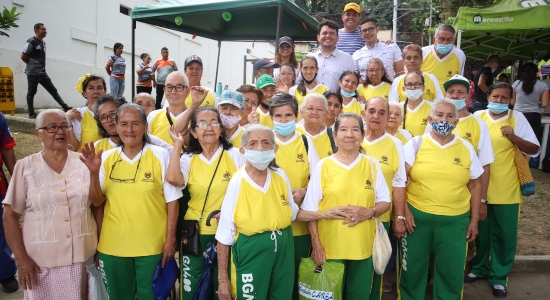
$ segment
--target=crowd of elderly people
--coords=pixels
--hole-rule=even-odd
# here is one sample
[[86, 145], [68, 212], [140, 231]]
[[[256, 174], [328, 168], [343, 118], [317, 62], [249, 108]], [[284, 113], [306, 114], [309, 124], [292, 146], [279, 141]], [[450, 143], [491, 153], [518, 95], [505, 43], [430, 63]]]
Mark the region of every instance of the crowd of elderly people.
[[[487, 278], [495, 297], [507, 297], [507, 276], [512, 266], [516, 247], [519, 207], [522, 199], [514, 156], [516, 149], [532, 157], [539, 153], [539, 140], [523, 114], [508, 107], [518, 94], [508, 83], [495, 83], [487, 89], [487, 109], [471, 114], [466, 104], [471, 82], [458, 74], [443, 80], [427, 72], [432, 55], [458, 55], [456, 50], [448, 51], [444, 37], [451, 30], [447, 27], [438, 28], [435, 45], [427, 50], [411, 44], [402, 51], [404, 59], [387, 68], [387, 58], [359, 57], [361, 76], [352, 69], [329, 75], [325, 54], [338, 40], [338, 28], [329, 22], [322, 22], [319, 29], [320, 52], [304, 57], [298, 65], [291, 38], [285, 37], [278, 42], [276, 63], [261, 59], [255, 68], [256, 86], [244, 85], [235, 90], [225, 90], [217, 98], [196, 79], [176, 70], [167, 76], [164, 87], [165, 107], [154, 111], [155, 100], [148, 94], [138, 94], [132, 104], [116, 94], [106, 94], [106, 81], [100, 76], [86, 74], [75, 87], [86, 99], [85, 106], [67, 111], [45, 109], [36, 118], [36, 138], [42, 143], [42, 151], [15, 162], [8, 130], [1, 130], [1, 151], [12, 178], [3, 200], [3, 232], [17, 264], [19, 284], [25, 289], [25, 299], [88, 299], [88, 267], [97, 265], [110, 299], [155, 299], [152, 283], [158, 265], [164, 267], [179, 249], [181, 299], [195, 299], [204, 269], [203, 251], [214, 240], [218, 255], [212, 299], [299, 299], [298, 268], [301, 259], [310, 257], [318, 266], [333, 261], [344, 265], [342, 299], [382, 299], [382, 292], [393, 289], [388, 275], [374, 274], [372, 250], [378, 219], [392, 237], [393, 256], [385, 273], [397, 266], [399, 299], [424, 299], [428, 280], [432, 277], [434, 299], [461, 299], [465, 283]], [[179, 221], [197, 221], [199, 241], [198, 255], [183, 250], [187, 240], [176, 238]], [[368, 42], [376, 39], [376, 19], [353, 23], [359, 7], [347, 5], [342, 18], [360, 29], [356, 34]], [[464, 272], [468, 241], [476, 248], [471, 270], [465, 277]], [[203, 68], [201, 59], [193, 55], [185, 65]], [[343, 30], [348, 47], [352, 32]], [[354, 53], [354, 57], [366, 51], [367, 45]]]

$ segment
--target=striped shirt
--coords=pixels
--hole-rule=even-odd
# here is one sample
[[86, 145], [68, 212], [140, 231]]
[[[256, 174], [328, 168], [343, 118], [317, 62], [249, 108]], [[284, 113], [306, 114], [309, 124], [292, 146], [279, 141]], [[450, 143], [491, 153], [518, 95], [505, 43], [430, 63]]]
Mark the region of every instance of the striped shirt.
[[339, 39], [336, 45], [338, 49], [351, 55], [356, 51], [365, 46], [365, 43], [361, 36], [359, 28], [351, 32], [344, 32], [343, 29], [339, 29], [338, 32]]

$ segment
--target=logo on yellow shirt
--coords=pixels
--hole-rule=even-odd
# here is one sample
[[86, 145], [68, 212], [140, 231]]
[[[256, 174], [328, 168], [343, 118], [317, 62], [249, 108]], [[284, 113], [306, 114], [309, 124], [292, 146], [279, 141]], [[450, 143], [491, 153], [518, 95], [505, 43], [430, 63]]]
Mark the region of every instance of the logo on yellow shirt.
[[304, 162], [303, 157], [303, 153], [298, 153], [297, 156], [297, 161], [295, 162]]
[[222, 183], [224, 181], [230, 181], [231, 177], [231, 175], [227, 170], [223, 175]]
[[470, 132], [466, 132], [464, 136], [462, 138], [470, 142], [472, 142], [472, 134]]
[[449, 78], [453, 76], [452, 73], [453, 73], [451, 69], [450, 71], [449, 69], [447, 77], [449, 77]]
[[371, 180], [367, 179], [366, 182], [365, 190], [366, 189], [371, 189], [371, 190], [373, 189]]
[[425, 93], [428, 95], [431, 95], [431, 90], [430, 89], [426, 89]]
[[282, 205], [284, 206], [288, 205], [288, 201], [287, 203], [286, 198], [284, 195], [285, 194], [281, 194], [280, 198], [281, 198]]
[[154, 180], [152, 178], [152, 173], [150, 172], [145, 172], [144, 175], [144, 179], [143, 177], [142, 182], [153, 182]]
[[427, 125], [428, 121], [427, 117], [426, 119], [425, 117], [423, 120], [422, 118], [422, 122], [421, 125]]
[[462, 166], [461, 159], [457, 157], [455, 158], [454, 159], [454, 163], [452, 164], [457, 165], [462, 167], [463, 165]]
[[381, 161], [380, 159], [379, 163], [388, 165], [388, 157], [384, 155], [381, 157]]

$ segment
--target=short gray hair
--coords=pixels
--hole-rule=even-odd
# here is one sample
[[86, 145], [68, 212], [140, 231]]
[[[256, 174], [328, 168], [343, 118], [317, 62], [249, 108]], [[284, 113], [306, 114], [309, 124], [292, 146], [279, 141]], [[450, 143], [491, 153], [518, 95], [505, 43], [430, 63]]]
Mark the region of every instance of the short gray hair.
[[[245, 148], [246, 150], [246, 145], [247, 145], [250, 133], [256, 131], [263, 131], [268, 132], [271, 141], [272, 141], [274, 148], [276, 145], [275, 136], [273, 130], [270, 128], [264, 125], [258, 124], [252, 124], [245, 129], [241, 138], [241, 147]], [[272, 169], [279, 168], [274, 158], [270, 163], [268, 167]]]
[[179, 71], [174, 71], [169, 74], [166, 79], [168, 79], [168, 77], [173, 77], [177, 76], [182, 78], [184, 83], [185, 88], [186, 87], [189, 87], [189, 81], [187, 77], [183, 72]]
[[394, 102], [389, 102], [390, 111], [392, 107], [400, 108], [399, 109], [400, 111], [403, 116], [403, 107], [400, 103]]
[[302, 114], [309, 101], [314, 99], [321, 100], [323, 101], [324, 105], [325, 112], [329, 111], [328, 110], [328, 102], [326, 98], [326, 97], [321, 94], [312, 93], [305, 96], [302, 103], [299, 108]]
[[458, 117], [458, 111], [457, 107], [454, 103], [454, 101], [447, 98], [438, 98], [433, 101], [433, 104], [430, 113], [430, 117], [434, 118], [434, 115], [436, 108], [442, 105], [448, 105], [452, 106], [454, 111], [455, 117], [459, 118]]
[[448, 31], [453, 33], [454, 36], [456, 33], [456, 31], [453, 26], [452, 26], [448, 24], [442, 24], [436, 28], [434, 37], [437, 37], [440, 31]]
[[36, 129], [43, 127], [45, 127], [44, 121], [47, 116], [54, 114], [56, 114], [63, 117], [67, 122], [70, 126], [71, 122], [68, 119], [64, 112], [58, 109], [47, 109], [42, 111], [37, 115], [35, 125], [36, 125]]

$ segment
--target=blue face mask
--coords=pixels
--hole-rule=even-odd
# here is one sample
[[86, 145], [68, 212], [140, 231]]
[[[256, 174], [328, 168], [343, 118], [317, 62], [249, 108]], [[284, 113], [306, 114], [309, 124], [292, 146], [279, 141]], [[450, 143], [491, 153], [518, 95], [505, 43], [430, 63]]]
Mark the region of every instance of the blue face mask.
[[293, 133], [296, 129], [296, 122], [297, 121], [293, 120], [286, 123], [282, 123], [274, 121], [273, 120], [274, 126], [274, 131], [278, 134], [282, 136], [287, 136]]
[[452, 100], [455, 105], [459, 111], [463, 109], [465, 106], [466, 108], [466, 103], [465, 99], [461, 99], [463, 100]]
[[352, 93], [349, 93], [344, 90], [344, 89], [340, 89], [340, 93], [341, 93], [343, 97], [347, 98], [351, 98], [355, 96], [356, 94], [354, 90]]
[[450, 52], [453, 48], [453, 44], [449, 44], [445, 45], [441, 44], [437, 44], [436, 46], [436, 50], [441, 54], [446, 54]]
[[438, 122], [432, 121], [432, 128], [435, 133], [439, 135], [444, 137], [449, 135], [456, 127], [457, 126], [446, 121], [442, 121]]
[[497, 115], [505, 112], [508, 111], [508, 104], [492, 102], [489, 102], [487, 106], [487, 107], [492, 113], [497, 114]]
[[245, 149], [245, 151], [244, 155], [245, 159], [257, 169], [261, 171], [265, 170], [269, 165], [275, 158], [275, 154], [274, 150], [258, 151]]

